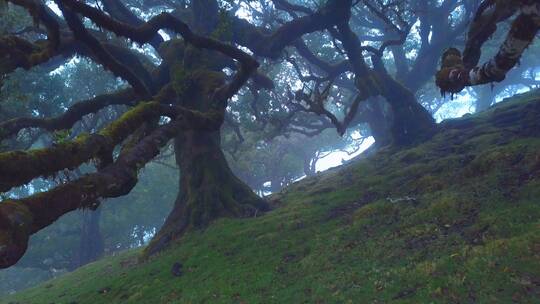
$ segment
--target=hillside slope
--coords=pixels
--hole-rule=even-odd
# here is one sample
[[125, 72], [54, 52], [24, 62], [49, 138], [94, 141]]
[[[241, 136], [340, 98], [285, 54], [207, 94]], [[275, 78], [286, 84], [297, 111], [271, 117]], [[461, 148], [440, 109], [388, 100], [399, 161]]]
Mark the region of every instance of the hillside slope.
[[[175, 247], [146, 263], [137, 264], [138, 251], [129, 252], [91, 264], [72, 273], [16, 295], [0, 302], [32, 304], [48, 303], [369, 303], [540, 303], [540, 92], [518, 96], [480, 115], [444, 122], [440, 133], [428, 142], [416, 147], [399, 151], [385, 150], [374, 156], [299, 182], [271, 198], [278, 208], [264, 216], [238, 220], [228, 219], [220, 220], [204, 231], [188, 234]], [[181, 276], [173, 275], [171, 269], [175, 263], [182, 263]]]

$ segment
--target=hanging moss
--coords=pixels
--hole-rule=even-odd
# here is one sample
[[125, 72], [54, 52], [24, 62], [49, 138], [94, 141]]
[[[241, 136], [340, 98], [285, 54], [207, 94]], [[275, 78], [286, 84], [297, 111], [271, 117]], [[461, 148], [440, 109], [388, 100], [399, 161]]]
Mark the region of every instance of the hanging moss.
[[455, 48], [448, 48], [443, 54], [441, 60], [441, 68], [436, 74], [436, 85], [441, 89], [441, 93], [444, 97], [444, 93], [448, 92], [453, 94], [459, 92], [464, 89], [464, 83], [450, 79], [452, 70], [460, 71], [464, 69], [464, 65], [461, 52]]

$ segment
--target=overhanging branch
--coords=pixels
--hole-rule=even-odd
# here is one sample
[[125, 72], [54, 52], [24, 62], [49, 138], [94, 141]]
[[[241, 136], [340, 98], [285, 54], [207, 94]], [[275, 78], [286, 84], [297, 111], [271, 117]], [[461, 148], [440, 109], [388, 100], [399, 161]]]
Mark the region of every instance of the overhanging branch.
[[83, 117], [91, 113], [95, 113], [104, 108], [111, 105], [126, 105], [132, 103], [137, 99], [132, 89], [127, 89], [113, 93], [100, 95], [92, 99], [76, 103], [69, 108], [66, 112], [59, 116], [52, 118], [46, 118], [24, 117], [16, 118], [0, 123], [0, 141], [16, 134], [21, 130], [27, 128], [40, 128], [51, 132], [70, 128]]

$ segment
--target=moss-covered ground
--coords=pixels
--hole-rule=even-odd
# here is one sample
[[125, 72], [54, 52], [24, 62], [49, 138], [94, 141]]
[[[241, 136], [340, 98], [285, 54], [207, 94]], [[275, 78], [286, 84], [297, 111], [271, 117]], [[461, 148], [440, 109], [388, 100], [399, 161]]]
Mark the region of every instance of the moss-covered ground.
[[[189, 233], [169, 250], [145, 263], [136, 263], [141, 252], [136, 250], [96, 262], [64, 276], [0, 301], [0, 303], [48, 304], [53, 303], [307, 303], [540, 303], [540, 92], [518, 96], [480, 115], [444, 122], [439, 133], [431, 140], [419, 146], [400, 150], [386, 149], [377, 154], [297, 183], [271, 198], [276, 209], [262, 216], [245, 219], [222, 219], [204, 231]], [[176, 262], [182, 264], [180, 277], [173, 275], [171, 269]]]

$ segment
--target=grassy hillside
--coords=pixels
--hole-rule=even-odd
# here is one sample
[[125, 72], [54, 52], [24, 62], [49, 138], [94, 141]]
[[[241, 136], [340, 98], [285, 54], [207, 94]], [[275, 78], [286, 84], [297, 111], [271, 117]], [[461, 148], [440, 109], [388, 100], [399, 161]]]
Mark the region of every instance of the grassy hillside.
[[[228, 219], [220, 220], [204, 231], [187, 235], [174, 248], [143, 264], [137, 264], [138, 250], [91, 264], [72, 273], [6, 299], [0, 303], [232, 303], [540, 303], [540, 93], [519, 96], [494, 108], [483, 114], [446, 122], [441, 126], [443, 130], [430, 141], [417, 147], [398, 151], [386, 150], [374, 156], [299, 182], [271, 198], [277, 209], [263, 216], [238, 220]], [[174, 263], [182, 263], [182, 276], [174, 276], [171, 270]]]

